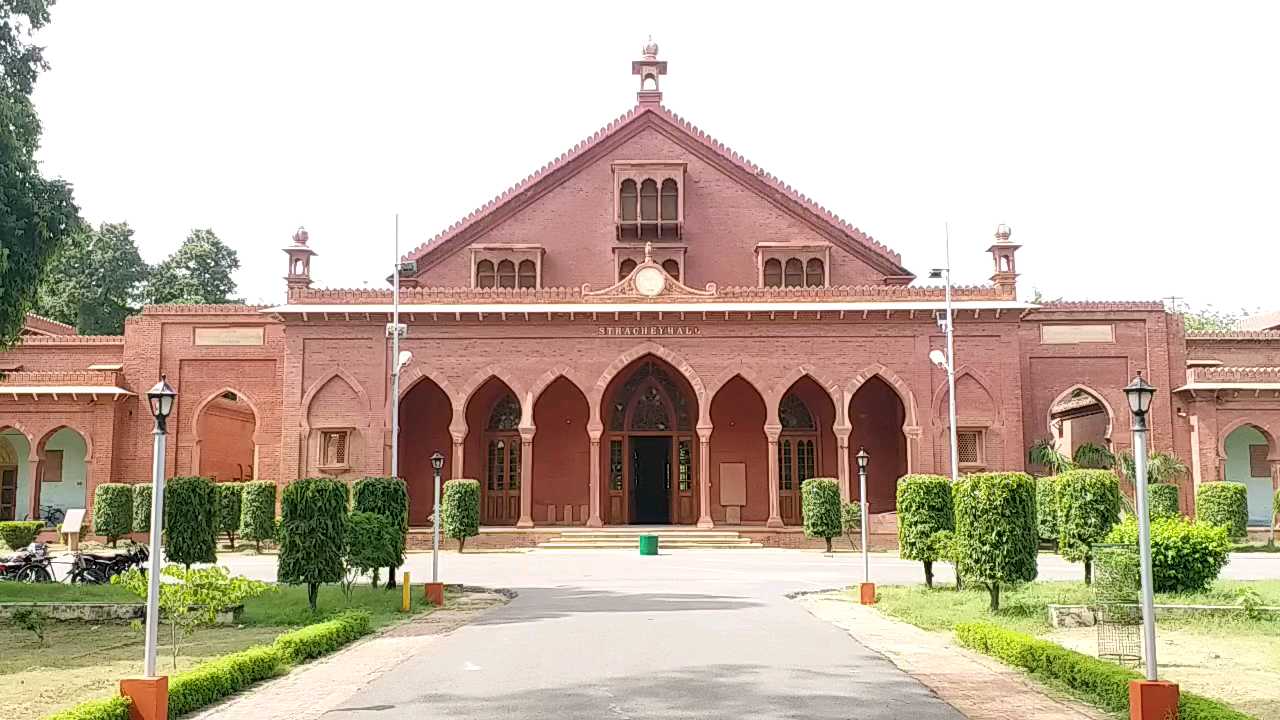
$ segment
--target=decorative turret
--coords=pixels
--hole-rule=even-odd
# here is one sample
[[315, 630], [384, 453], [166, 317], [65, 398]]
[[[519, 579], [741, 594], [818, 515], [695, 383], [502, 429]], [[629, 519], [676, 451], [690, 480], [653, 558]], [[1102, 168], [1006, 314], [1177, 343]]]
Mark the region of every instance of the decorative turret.
[[1015, 260], [1015, 253], [1021, 246], [1010, 241], [1011, 229], [1008, 225], [1000, 224], [996, 228], [995, 243], [987, 250], [992, 253], [994, 265], [994, 274], [990, 277], [996, 287], [1007, 291], [1010, 297], [1016, 297], [1016, 280], [1017, 276]]
[[316, 253], [307, 246], [309, 235], [305, 228], [300, 226], [293, 236], [291, 245], [283, 249], [287, 254], [289, 259], [288, 273], [285, 277], [290, 292], [311, 287], [310, 264], [311, 257]]
[[632, 75], [639, 75], [641, 83], [637, 96], [638, 103], [642, 105], [649, 104], [660, 104], [662, 96], [659, 87], [659, 76], [667, 74], [667, 62], [657, 60], [658, 46], [651, 37], [642, 50], [643, 58], [632, 62]]

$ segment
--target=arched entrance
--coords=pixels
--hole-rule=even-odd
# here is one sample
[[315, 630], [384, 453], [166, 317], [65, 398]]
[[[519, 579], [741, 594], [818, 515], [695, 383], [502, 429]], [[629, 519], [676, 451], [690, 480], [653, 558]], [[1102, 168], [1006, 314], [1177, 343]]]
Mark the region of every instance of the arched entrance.
[[522, 409], [518, 399], [508, 385], [496, 377], [491, 377], [473, 393], [467, 405], [467, 468], [480, 469], [481, 495], [481, 523], [489, 525], [514, 525], [520, 520], [521, 456], [522, 444], [519, 429]]
[[22, 498], [30, 498], [30, 479], [27, 475], [29, 445], [25, 435], [13, 428], [0, 428], [0, 521], [19, 520], [27, 516], [30, 508], [23, 508]]
[[1074, 386], [1063, 393], [1050, 405], [1048, 422], [1052, 440], [1057, 451], [1081, 467], [1109, 469], [1114, 466], [1115, 461], [1111, 451], [1111, 439], [1113, 424], [1113, 417], [1109, 406], [1098, 394], [1082, 386]]
[[533, 417], [536, 433], [534, 437], [531, 497], [533, 521], [537, 523], [576, 525], [586, 524], [589, 514], [589, 481], [590, 443], [586, 428], [589, 418], [589, 406], [586, 397], [575, 384], [561, 375], [540, 393], [533, 406]]
[[739, 374], [726, 381], [716, 392], [710, 404], [710, 416], [714, 427], [710, 440], [710, 465], [713, 485], [712, 504], [713, 520], [731, 525], [766, 523], [770, 516], [769, 445], [764, 429], [767, 411], [763, 398], [753, 385]]
[[63, 426], [49, 432], [37, 443], [37, 463], [33, 519], [44, 519], [48, 525], [58, 525], [69, 508], [88, 508], [88, 443], [83, 435], [71, 428]]
[[851, 469], [850, 490], [852, 499], [860, 500], [856, 456], [860, 448], [865, 448], [870, 457], [867, 482], [869, 511], [873, 513], [893, 512], [896, 507], [896, 483], [907, 471], [907, 444], [903, 429], [906, 415], [903, 403], [896, 391], [878, 375], [873, 375], [860, 385], [850, 401], [849, 418], [852, 428], [849, 447], [849, 465]]
[[1271, 467], [1271, 438], [1258, 426], [1251, 424], [1242, 424], [1228, 433], [1223, 442], [1225, 453], [1224, 480], [1246, 484], [1247, 490], [1249, 525], [1253, 526], [1270, 527], [1274, 511], [1274, 492]]
[[800, 487], [804, 480], [814, 477], [836, 477], [838, 473], [837, 447], [833, 431], [835, 408], [829, 394], [809, 376], [805, 375], [795, 382], [783, 395], [779, 403], [778, 413], [781, 430], [778, 445], [778, 459], [779, 503], [780, 515], [785, 525], [798, 525], [802, 523]]
[[257, 479], [258, 454], [255, 439], [257, 424], [254, 409], [237, 390], [227, 389], [208, 399], [199, 409], [196, 424], [195, 443], [197, 448], [195, 473], [220, 482], [239, 482]]
[[692, 389], [679, 373], [667, 363], [651, 354], [638, 359], [617, 375], [604, 394], [603, 418], [606, 430], [603, 439], [605, 471], [604, 516], [608, 524], [692, 524], [698, 519], [698, 504], [695, 481], [697, 443], [693, 433], [698, 411]]
[[398, 440], [398, 473], [406, 483], [409, 502], [409, 522], [411, 526], [427, 526], [434, 504], [434, 472], [431, 462], [432, 454], [439, 451], [445, 458], [441, 476], [442, 480], [452, 477], [451, 466], [453, 462], [452, 443], [449, 427], [453, 413], [450, 399], [437, 383], [423, 376], [403, 394], [399, 409], [400, 429]]

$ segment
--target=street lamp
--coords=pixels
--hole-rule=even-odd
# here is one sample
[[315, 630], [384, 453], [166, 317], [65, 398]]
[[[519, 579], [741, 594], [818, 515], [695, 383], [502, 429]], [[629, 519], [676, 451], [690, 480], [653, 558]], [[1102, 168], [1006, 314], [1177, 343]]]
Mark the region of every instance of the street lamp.
[[860, 603], [866, 605], [875, 604], [875, 587], [869, 577], [869, 556], [868, 552], [869, 524], [869, 505], [867, 497], [867, 470], [869, 463], [869, 455], [864, 448], [860, 448], [856, 456], [860, 483], [861, 537], [863, 565], [863, 581], [860, 587]]
[[954, 346], [951, 272], [949, 246], [949, 223], [945, 228], [945, 253], [946, 267], [932, 269], [929, 275], [930, 279], [945, 279], [945, 318], [939, 317], [937, 321], [940, 328], [944, 330], [946, 338], [946, 352], [935, 350], [930, 352], [930, 360], [940, 367], [945, 367], [948, 381], [950, 436], [951, 477], [953, 483], [958, 480], [958, 455], [955, 385]]
[[400, 322], [400, 276], [403, 265], [399, 253], [399, 218], [397, 213], [395, 217], [395, 241], [394, 245], [395, 261], [393, 280], [393, 301], [392, 322], [387, 325], [386, 330], [387, 336], [391, 338], [391, 354], [393, 361], [391, 376], [391, 477], [399, 477], [399, 450], [398, 446], [399, 426], [399, 383], [401, 370], [412, 360], [412, 352], [400, 350], [400, 340], [406, 333], [406, 326]]
[[159, 611], [160, 571], [163, 566], [161, 543], [163, 519], [164, 486], [163, 481], [167, 427], [167, 418], [172, 412], [176, 399], [176, 393], [162, 374], [160, 381], [147, 392], [150, 409], [155, 420], [153, 454], [148, 582], [144, 652], [145, 677], [151, 678], [156, 676], [157, 639]]
[[432, 558], [432, 581], [428, 586], [428, 599], [438, 606], [443, 606], [443, 587], [438, 578], [438, 553], [440, 541], [440, 533], [441, 473], [444, 462], [444, 455], [438, 450], [430, 457], [434, 475], [433, 543]]
[[1130, 695], [1131, 707], [1141, 708], [1141, 717], [1165, 717], [1160, 708], [1176, 713], [1178, 693], [1177, 684], [1157, 682], [1158, 668], [1156, 653], [1154, 601], [1147, 484], [1147, 416], [1156, 390], [1139, 373], [1124, 389], [1132, 415], [1135, 502], [1137, 511], [1141, 580], [1145, 670], [1146, 681], [1132, 681]]

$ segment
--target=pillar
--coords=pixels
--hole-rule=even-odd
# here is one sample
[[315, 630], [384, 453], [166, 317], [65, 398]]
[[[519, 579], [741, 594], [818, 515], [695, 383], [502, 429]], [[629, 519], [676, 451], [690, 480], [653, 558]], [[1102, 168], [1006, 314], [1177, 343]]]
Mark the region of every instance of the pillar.
[[699, 440], [699, 455], [698, 459], [699, 479], [700, 514], [697, 527], [707, 529], [714, 527], [710, 511], [711, 499], [710, 476], [710, 439], [713, 427], [709, 425], [700, 425], [696, 428]]
[[31, 504], [30, 513], [33, 520], [41, 520], [40, 507], [40, 500], [42, 480], [42, 464], [38, 456], [33, 456], [28, 459], [29, 476], [31, 484]]
[[451, 430], [452, 444], [451, 479], [459, 479], [464, 477], [463, 473], [464, 469], [465, 445], [466, 432], [465, 429], [460, 433]]
[[846, 426], [835, 426], [834, 431], [837, 440], [838, 472], [838, 482], [842, 503], [849, 503], [852, 499], [850, 477], [849, 442], [852, 427]]
[[531, 426], [523, 426], [519, 428], [521, 440], [521, 462], [520, 471], [521, 475], [520, 498], [520, 516], [515, 527], [522, 528], [532, 528], [534, 525], [532, 517], [532, 479], [533, 457], [533, 443], [535, 428]]
[[589, 426], [588, 431], [590, 443], [589, 492], [589, 516], [587, 522], [588, 527], [598, 528], [603, 526], [601, 515], [601, 497], [602, 493], [601, 482], [601, 444], [602, 427]]
[[768, 445], [769, 495], [769, 515], [766, 526], [773, 528], [783, 528], [783, 522], [780, 516], [780, 475], [778, 445], [781, 429], [781, 425], [766, 425], [764, 429]]

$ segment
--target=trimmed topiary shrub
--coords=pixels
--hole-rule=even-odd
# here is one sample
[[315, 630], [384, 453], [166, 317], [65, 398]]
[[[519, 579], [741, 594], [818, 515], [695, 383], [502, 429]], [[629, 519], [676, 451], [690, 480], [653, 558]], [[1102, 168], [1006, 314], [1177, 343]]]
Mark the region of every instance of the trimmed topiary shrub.
[[1148, 506], [1150, 518], [1175, 517], [1181, 516], [1180, 505], [1180, 496], [1178, 486], [1166, 483], [1153, 483], [1148, 486]]
[[480, 483], [473, 479], [453, 479], [444, 483], [442, 491], [440, 524], [444, 535], [458, 540], [458, 550], [462, 553], [466, 538], [479, 535], [480, 503]]
[[1058, 528], [1056, 490], [1056, 480], [1054, 476], [1036, 478], [1036, 494], [1037, 526], [1038, 536], [1042, 542], [1056, 542], [1058, 538]]
[[1000, 586], [1032, 581], [1037, 575], [1036, 557], [1038, 548], [1035, 503], [1035, 482], [1029, 475], [1019, 472], [974, 474], [962, 478], [954, 488], [955, 529], [959, 545], [957, 571], [966, 581], [984, 584], [990, 593], [990, 608], [994, 612], [999, 610]]
[[273, 646], [280, 651], [285, 660], [293, 665], [330, 653], [371, 632], [370, 616], [367, 612], [358, 610], [347, 610], [326, 621], [310, 625], [278, 636], [275, 640]]
[[133, 532], [142, 533], [149, 533], [150, 527], [152, 492], [152, 486], [148, 483], [140, 483], [133, 486], [132, 497], [132, 519], [131, 526]]
[[842, 533], [841, 502], [838, 482], [836, 479], [815, 477], [804, 480], [801, 486], [803, 523], [804, 532], [807, 537], [824, 539], [827, 553], [832, 552], [832, 539]]
[[1209, 482], [1201, 485], [1196, 496], [1196, 511], [1198, 520], [1225, 528], [1230, 539], [1235, 540], [1243, 539], [1247, 533], [1248, 513], [1247, 488], [1246, 484], [1235, 482]]
[[957, 536], [953, 530], [942, 530], [937, 532], [932, 536], [931, 540], [937, 559], [951, 563], [955, 572], [955, 590], [960, 591], [964, 585], [958, 569], [958, 560], [961, 555], [961, 546]]
[[[1151, 521], [1152, 567], [1154, 592], [1193, 592], [1207, 589], [1228, 561], [1231, 544], [1225, 528], [1203, 522], [1194, 522], [1182, 517], [1155, 519]], [[1113, 529], [1106, 538], [1107, 543], [1138, 545], [1138, 531], [1136, 518], [1130, 517]]]
[[168, 561], [184, 565], [189, 568], [192, 564], [216, 562], [216, 540], [217, 492], [213, 480], [203, 477], [172, 477], [165, 484], [164, 512], [165, 520], [165, 554]]
[[275, 539], [277, 527], [275, 514], [276, 508], [276, 483], [272, 481], [252, 481], [244, 484], [242, 492], [240, 524], [239, 531], [242, 539], [253, 540], [256, 550], [261, 550], [261, 541]]
[[308, 599], [311, 610], [316, 612], [319, 584], [340, 582], [343, 577], [342, 553], [346, 535], [348, 489], [344, 483], [328, 478], [308, 478], [285, 485], [282, 495], [279, 534], [278, 581], [290, 585], [303, 584], [308, 585]]
[[862, 524], [861, 507], [860, 503], [852, 502], [842, 504], [841, 509], [841, 521], [842, 531], [849, 542], [852, 549], [857, 549], [857, 541], [854, 539], [860, 537]]
[[241, 520], [244, 483], [216, 483], [217, 497], [217, 532], [225, 534], [228, 542], [227, 549], [234, 549]]
[[949, 479], [939, 475], [906, 475], [898, 481], [897, 496], [899, 553], [903, 559], [922, 561], [924, 568], [926, 587], [933, 588], [933, 561], [942, 559], [933, 537], [937, 532], [954, 530], [954, 518], [952, 489]]
[[403, 542], [399, 529], [392, 520], [378, 513], [353, 511], [348, 518], [343, 549], [344, 576], [342, 584], [349, 605], [354, 584], [359, 574], [369, 573], [376, 587], [375, 571], [380, 568], [392, 566], [400, 560], [400, 547]]
[[42, 521], [0, 521], [0, 539], [11, 549], [15, 551], [22, 549], [34, 542], [39, 533], [45, 525]]
[[1101, 541], [1118, 521], [1122, 503], [1117, 476], [1109, 470], [1081, 469], [1068, 471], [1055, 477], [1059, 542], [1059, 554], [1071, 562], [1083, 562], [1086, 585], [1092, 582], [1091, 545]]
[[104, 483], [97, 486], [94, 496], [93, 533], [107, 538], [114, 549], [119, 538], [130, 533], [132, 525], [132, 485], [117, 483]]
[[392, 588], [396, 586], [395, 571], [398, 566], [403, 564], [408, 526], [408, 498], [407, 485], [403, 479], [391, 477], [366, 477], [356, 482], [353, 488], [353, 511], [378, 513], [391, 521], [396, 529], [397, 544], [394, 558], [387, 566], [388, 573], [387, 588]]

